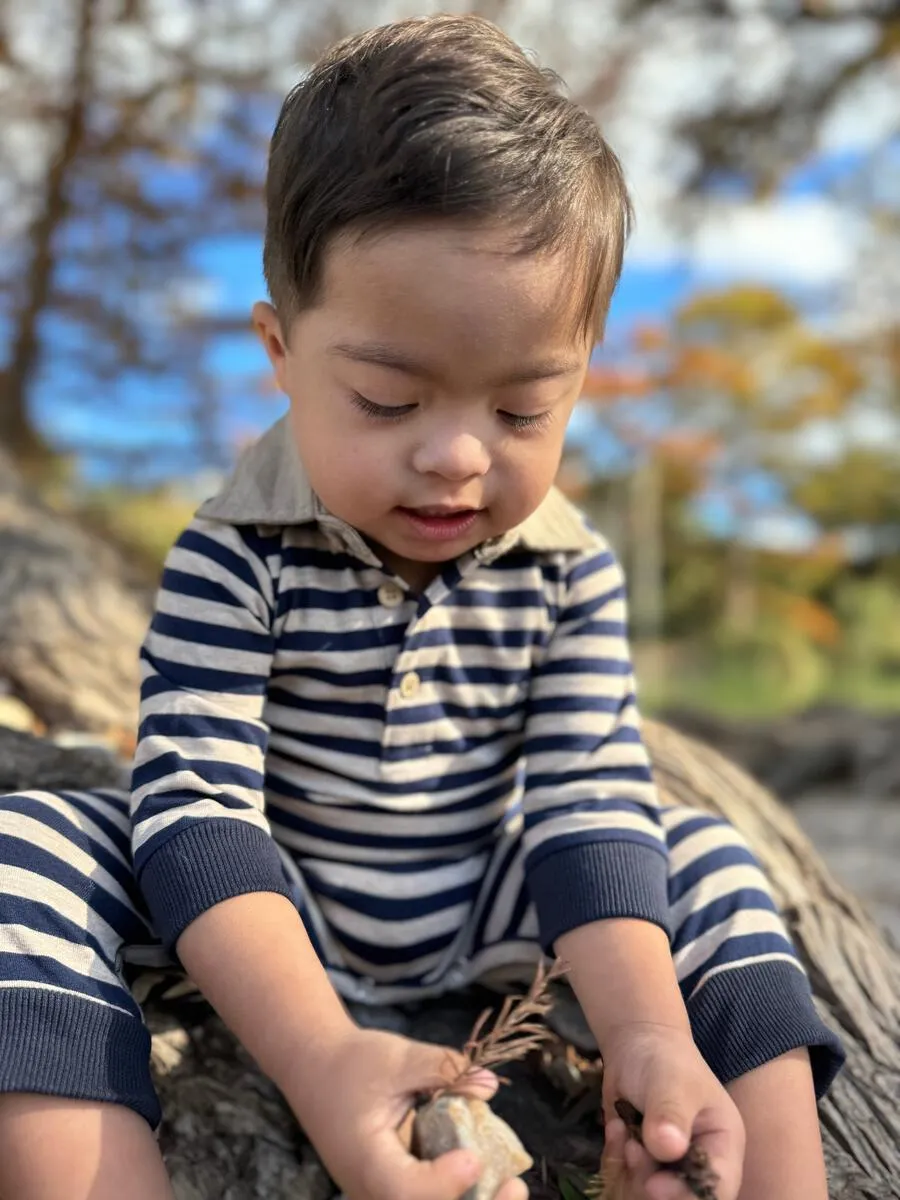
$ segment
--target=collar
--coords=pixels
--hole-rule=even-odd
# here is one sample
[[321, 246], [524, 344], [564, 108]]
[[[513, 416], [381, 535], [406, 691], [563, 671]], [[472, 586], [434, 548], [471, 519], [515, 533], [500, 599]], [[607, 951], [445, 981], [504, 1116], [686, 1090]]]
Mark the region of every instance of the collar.
[[[316, 523], [338, 533], [357, 551], [362, 540], [355, 530], [329, 513], [311, 487], [298, 455], [287, 417], [283, 417], [255, 443], [242, 453], [234, 470], [219, 492], [200, 506], [198, 516], [227, 523], [277, 526]], [[517, 544], [539, 552], [578, 551], [592, 548], [597, 543], [582, 515], [556, 488], [552, 488], [538, 509], [517, 528], [480, 546], [475, 553], [482, 561], [491, 561]]]

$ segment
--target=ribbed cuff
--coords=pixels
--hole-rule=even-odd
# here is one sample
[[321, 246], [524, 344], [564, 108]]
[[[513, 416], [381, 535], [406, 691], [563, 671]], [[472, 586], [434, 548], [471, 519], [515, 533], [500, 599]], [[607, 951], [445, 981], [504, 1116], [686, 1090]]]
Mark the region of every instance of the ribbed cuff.
[[533, 865], [526, 863], [528, 887], [536, 907], [542, 945], [546, 953], [552, 954], [556, 940], [570, 930], [595, 921], [616, 918], [644, 919], [668, 931], [667, 863], [661, 849], [616, 839], [582, 842], [550, 853]]
[[712, 1070], [722, 1083], [726, 1083], [792, 1050], [805, 1046], [809, 1048], [816, 1098], [824, 1096], [845, 1061], [846, 1053], [837, 1035], [825, 1025], [816, 1012], [807, 978], [799, 968], [786, 961], [769, 961], [750, 964], [719, 972], [707, 980], [687, 1004], [695, 1042]]
[[174, 955], [175, 945], [183, 931], [201, 914], [220, 902], [239, 895], [261, 892], [277, 893], [292, 898], [275, 843], [266, 832], [239, 819], [211, 818], [198, 821], [166, 841], [151, 856], [140, 874], [139, 883], [157, 933], [166, 949]]
[[58, 992], [39, 987], [7, 987], [0, 990], [0, 1093], [34, 1093], [74, 1099], [119, 1103], [137, 1111], [154, 1129], [161, 1121], [161, 1111], [150, 1074], [150, 1035], [139, 1018], [71, 993]]

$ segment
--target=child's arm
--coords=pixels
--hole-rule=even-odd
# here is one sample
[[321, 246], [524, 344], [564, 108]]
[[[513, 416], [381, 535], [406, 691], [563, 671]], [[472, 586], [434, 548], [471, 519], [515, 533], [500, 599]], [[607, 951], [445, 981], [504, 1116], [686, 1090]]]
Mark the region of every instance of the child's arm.
[[553, 635], [532, 682], [525, 736], [526, 773], [524, 794], [526, 870], [545, 948], [569, 963], [571, 981], [604, 1056], [605, 1104], [610, 1117], [614, 1099], [626, 1099], [645, 1113], [647, 1149], [659, 1159], [672, 1160], [684, 1155], [691, 1135], [703, 1137], [722, 1176], [722, 1200], [735, 1200], [744, 1146], [737, 1110], [696, 1049], [677, 980], [668, 937], [668, 867], [658, 799], [640, 732], [627, 636], [623, 572], [599, 538], [596, 551], [581, 556], [569, 570]]
[[[432, 1162], [419, 1162], [404, 1150], [397, 1132], [418, 1094], [447, 1083], [465, 1065], [460, 1055], [446, 1048], [355, 1026], [335, 993], [293, 906], [280, 895], [255, 894], [236, 897], [209, 909], [186, 929], [178, 943], [178, 952], [188, 972], [244, 1046], [279, 1087], [335, 1180], [351, 1200], [454, 1200], [472, 1185], [481, 1169], [469, 1151], [455, 1150]], [[487, 1071], [466, 1088], [470, 1095], [489, 1100], [498, 1083]], [[523, 1200], [525, 1189], [521, 1181], [509, 1181], [496, 1200]]]
[[141, 654], [142, 675], [140, 720], [132, 783], [132, 844], [136, 876], [156, 931], [167, 948], [172, 948], [187, 925], [216, 903], [251, 891], [290, 894], [264, 812], [264, 763], [269, 732], [262, 718], [274, 650], [280, 538], [196, 518], [168, 555], [152, 621]]
[[646, 921], [665, 930], [668, 923], [667, 852], [649, 760], [641, 738], [627, 635], [625, 585], [622, 572], [612, 553], [598, 537], [596, 550], [578, 556], [561, 582], [556, 623], [543, 658], [533, 673], [525, 731], [524, 836], [527, 881], [537, 909], [542, 941], [549, 953], [562, 934], [595, 921], [624, 918]]
[[[678, 986], [667, 937], [663, 931], [649, 922], [609, 919], [571, 930], [556, 941], [556, 951], [569, 965], [571, 983], [600, 1048], [604, 1064], [604, 1109], [611, 1120], [616, 1099], [628, 1099], [644, 1116], [642, 1134], [646, 1148], [657, 1162], [681, 1159], [692, 1140], [706, 1151], [719, 1181], [717, 1200], [735, 1200], [740, 1185], [744, 1151], [744, 1130], [738, 1110], [703, 1059], [694, 1043], [686, 1009]], [[652, 1172], [652, 1162], [646, 1157], [647, 1176]]]

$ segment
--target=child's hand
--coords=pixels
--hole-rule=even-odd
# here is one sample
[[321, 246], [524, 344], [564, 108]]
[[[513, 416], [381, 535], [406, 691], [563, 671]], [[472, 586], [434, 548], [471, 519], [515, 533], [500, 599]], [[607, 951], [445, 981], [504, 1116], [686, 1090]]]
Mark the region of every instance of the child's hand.
[[[706, 1064], [688, 1033], [668, 1027], [642, 1025], [622, 1028], [604, 1048], [604, 1107], [607, 1119], [604, 1174], [610, 1183], [609, 1200], [692, 1200], [693, 1194], [674, 1173], [659, 1170], [658, 1163], [674, 1162], [683, 1157], [692, 1141], [706, 1153], [711, 1171], [718, 1177], [715, 1200], [736, 1200], [741, 1184], [745, 1138], [742, 1120], [736, 1106]], [[644, 1117], [641, 1130], [643, 1146], [628, 1136], [624, 1122], [615, 1113], [615, 1100], [628, 1100]]]
[[[455, 1150], [427, 1163], [417, 1160], [408, 1150], [408, 1124], [405, 1138], [400, 1132], [417, 1096], [446, 1085], [458, 1075], [466, 1062], [458, 1052], [377, 1030], [355, 1030], [315, 1061], [315, 1078], [298, 1079], [297, 1102], [287, 1097], [330, 1173], [349, 1200], [456, 1200], [479, 1178], [481, 1165], [469, 1151]], [[497, 1090], [497, 1078], [484, 1070], [455, 1090], [488, 1101]], [[500, 1189], [495, 1200], [527, 1200], [527, 1188], [521, 1180], [511, 1180]]]

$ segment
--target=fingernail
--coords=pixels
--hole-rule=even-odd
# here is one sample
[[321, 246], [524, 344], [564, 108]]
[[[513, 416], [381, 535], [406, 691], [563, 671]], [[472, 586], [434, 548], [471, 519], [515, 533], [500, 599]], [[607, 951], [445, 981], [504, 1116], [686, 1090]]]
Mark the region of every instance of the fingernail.
[[688, 1141], [688, 1137], [683, 1130], [672, 1122], [668, 1121], [664, 1121], [659, 1125], [658, 1130], [659, 1134], [670, 1137], [674, 1137], [682, 1141]]
[[498, 1078], [495, 1073], [486, 1068], [479, 1068], [466, 1074], [466, 1081], [478, 1085], [492, 1085], [498, 1082]]

